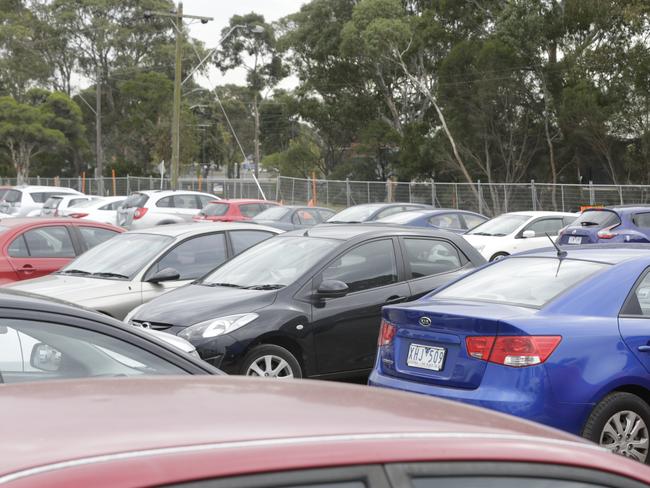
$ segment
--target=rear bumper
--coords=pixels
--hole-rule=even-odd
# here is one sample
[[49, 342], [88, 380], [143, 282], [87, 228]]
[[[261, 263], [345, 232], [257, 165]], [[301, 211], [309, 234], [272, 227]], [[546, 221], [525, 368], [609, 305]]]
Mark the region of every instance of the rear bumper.
[[571, 404], [555, 402], [544, 368], [537, 367], [522, 369], [509, 368], [489, 364], [480, 387], [476, 389], [449, 388], [415, 382], [382, 374], [375, 367], [369, 378], [369, 386], [382, 387], [423, 394], [462, 402], [537, 422], [579, 435], [593, 404]]

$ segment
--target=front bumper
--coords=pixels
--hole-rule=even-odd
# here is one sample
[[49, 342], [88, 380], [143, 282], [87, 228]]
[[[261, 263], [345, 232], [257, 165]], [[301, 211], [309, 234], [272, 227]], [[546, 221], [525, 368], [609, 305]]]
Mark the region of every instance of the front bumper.
[[[537, 422], [575, 434], [580, 435], [587, 417], [593, 408], [593, 404], [560, 403], [555, 400], [543, 368], [535, 368], [518, 369], [489, 364], [480, 386], [475, 389], [447, 388], [403, 379], [383, 374], [373, 369], [368, 382], [370, 386], [382, 387], [423, 394], [462, 402]], [[494, 368], [499, 368], [495, 373]]]

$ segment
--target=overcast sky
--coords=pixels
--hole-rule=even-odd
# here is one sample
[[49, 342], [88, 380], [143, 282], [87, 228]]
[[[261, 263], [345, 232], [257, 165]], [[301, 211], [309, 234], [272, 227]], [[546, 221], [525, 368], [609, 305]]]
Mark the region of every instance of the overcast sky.
[[[193, 23], [189, 25], [190, 35], [204, 42], [206, 48], [210, 49], [215, 47], [220, 37], [221, 30], [228, 25], [230, 18], [234, 15], [243, 15], [252, 12], [262, 14], [267, 22], [275, 21], [291, 13], [298, 11], [307, 0], [185, 0], [182, 5], [185, 14], [213, 17], [214, 21], [205, 24]], [[210, 88], [220, 84], [230, 83], [245, 84], [245, 72], [232, 71], [223, 75], [217, 70], [212, 69], [209, 73], [209, 81], [204, 77], [195, 78], [200, 84]]]

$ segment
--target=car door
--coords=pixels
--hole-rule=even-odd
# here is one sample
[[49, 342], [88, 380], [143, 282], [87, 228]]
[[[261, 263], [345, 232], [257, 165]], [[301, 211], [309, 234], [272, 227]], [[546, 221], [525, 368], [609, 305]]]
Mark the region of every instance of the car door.
[[357, 370], [369, 370], [374, 362], [382, 306], [406, 300], [410, 293], [409, 285], [400, 279], [403, 275], [402, 265], [396, 258], [397, 241], [392, 238], [381, 238], [360, 244], [347, 250], [329, 263], [314, 279], [314, 293], [323, 280], [337, 280], [346, 283], [349, 288], [348, 294], [343, 297], [323, 300], [312, 305], [312, 327], [317, 360], [317, 369], [320, 374], [326, 374]]
[[630, 350], [643, 365], [650, 374], [650, 270], [649, 268], [637, 283], [628, 298], [620, 313], [618, 321], [620, 334]]
[[7, 249], [8, 260], [16, 272], [19, 280], [34, 278], [55, 272], [65, 265], [76, 256], [79, 250], [75, 248], [69, 229], [65, 226], [44, 226], [28, 230], [14, 237]]
[[[516, 235], [512, 250], [512, 253], [552, 246], [552, 241], [545, 235], [547, 234], [554, 240], [557, 236], [560, 230], [564, 225], [563, 217], [543, 217], [533, 221], [528, 224]], [[527, 231], [531, 231], [535, 232], [535, 236], [526, 238], [523, 233]]]
[[[222, 232], [218, 232], [189, 238], [176, 245], [150, 266], [144, 275], [141, 283], [142, 297], [142, 302], [145, 303], [163, 293], [184, 285], [206, 274], [227, 260], [228, 256], [225, 234]], [[156, 273], [170, 267], [177, 271], [180, 276], [177, 280], [153, 283], [147, 281]]]
[[469, 268], [469, 261], [459, 249], [449, 241], [440, 239], [405, 237], [400, 239], [401, 246], [405, 263], [405, 271], [410, 289], [409, 300], [414, 300], [444, 285], [466, 273]]

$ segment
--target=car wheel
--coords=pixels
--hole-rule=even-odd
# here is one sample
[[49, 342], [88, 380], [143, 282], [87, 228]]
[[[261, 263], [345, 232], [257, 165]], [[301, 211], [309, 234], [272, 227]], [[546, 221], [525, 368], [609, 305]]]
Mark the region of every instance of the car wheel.
[[244, 360], [241, 372], [243, 375], [250, 376], [280, 378], [302, 378], [302, 371], [300, 365], [294, 355], [286, 349], [280, 346], [267, 344], [254, 347], [247, 355]]
[[627, 392], [615, 392], [605, 397], [593, 410], [587, 421], [583, 430], [583, 437], [593, 441], [614, 453], [645, 463], [650, 465], [650, 458], [649, 454], [650, 444], [649, 430], [650, 422], [650, 406], [638, 396]]
[[495, 253], [489, 260], [490, 262], [495, 261], [504, 257], [509, 256], [509, 253], [503, 252], [497, 252], [499, 253]]

